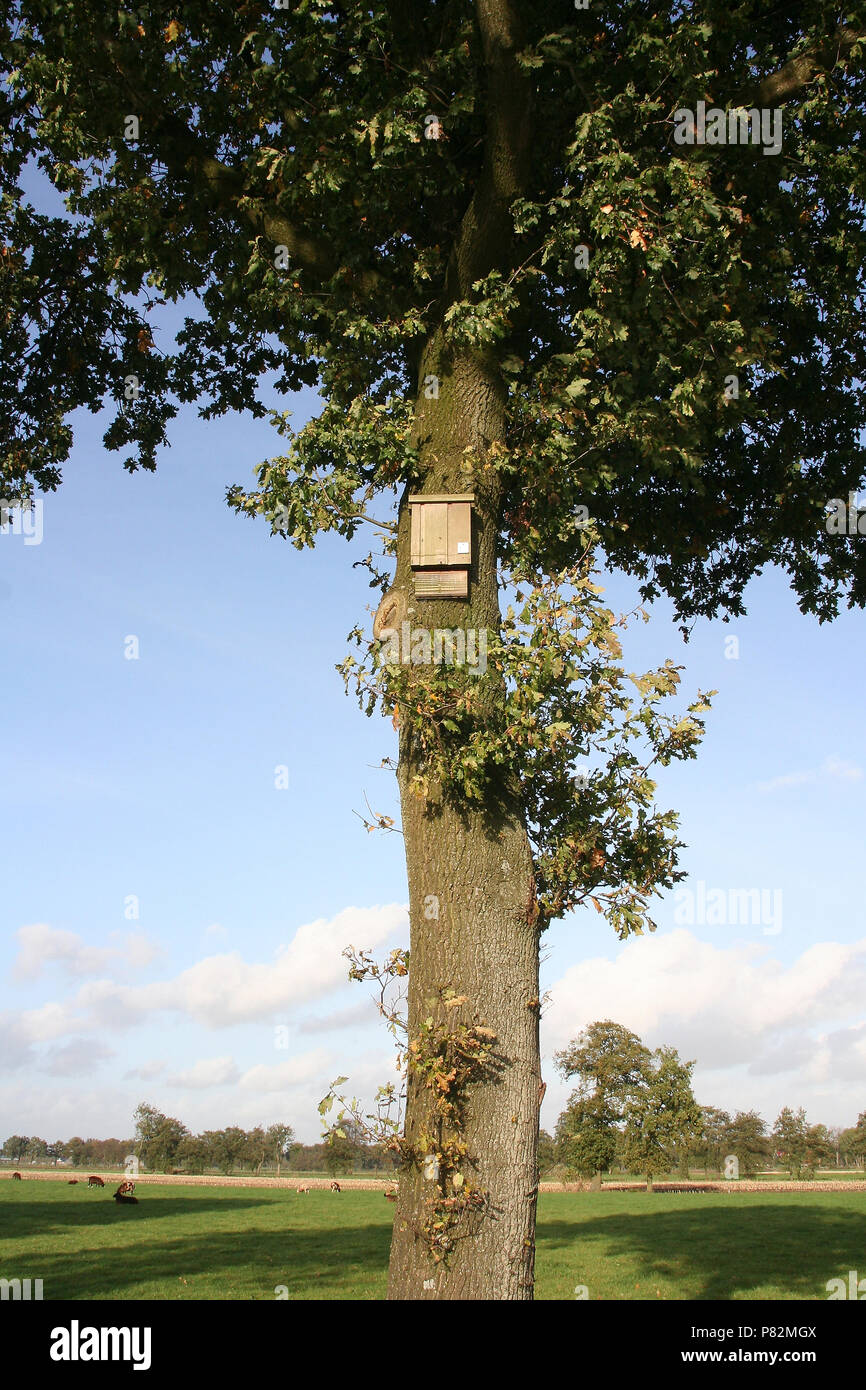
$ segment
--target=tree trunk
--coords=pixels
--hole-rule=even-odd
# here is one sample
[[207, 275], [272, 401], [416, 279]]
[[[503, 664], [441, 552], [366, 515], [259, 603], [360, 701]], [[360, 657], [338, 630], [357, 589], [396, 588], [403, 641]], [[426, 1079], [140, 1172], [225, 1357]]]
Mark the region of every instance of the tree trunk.
[[[493, 1066], [470, 1080], [461, 1099], [466, 1105], [460, 1125], [444, 1124], [422, 1073], [410, 1064], [405, 1132], [410, 1158], [400, 1175], [391, 1257], [389, 1296], [394, 1299], [532, 1299], [540, 1083], [537, 913], [532, 859], [517, 788], [506, 781], [490, 803], [468, 809], [449, 800], [433, 779], [422, 797], [411, 788], [411, 779], [424, 769], [410, 726], [401, 727], [399, 777], [409, 886], [411, 931], [408, 1015], [409, 1040], [417, 1039], [426, 1018], [444, 1030], [480, 1024], [495, 1034]], [[416, 416], [422, 480], [418, 492], [474, 492], [472, 559], [468, 600], [415, 599], [409, 557], [409, 517], [405, 497], [401, 511], [395, 586], [411, 627], [499, 630], [496, 552], [500, 504], [499, 475], [486, 463], [490, 446], [504, 435], [504, 396], [496, 367], [476, 353], [445, 360], [435, 340], [426, 350], [421, 378], [438, 377], [439, 398], [419, 397]], [[465, 1159], [456, 1166], [424, 1159], [424, 1148], [432, 1142], [435, 1153], [454, 1138], [466, 1146]], [[431, 1242], [430, 1228], [450, 1198], [452, 1226], [446, 1251]], [[495, 703], [503, 688], [497, 671], [473, 677], [485, 684], [485, 698]], [[447, 1009], [441, 991], [450, 989], [467, 1002]], [[470, 1191], [478, 1205], [473, 1210], [453, 1210]], [[423, 666], [412, 677], [424, 680]]]

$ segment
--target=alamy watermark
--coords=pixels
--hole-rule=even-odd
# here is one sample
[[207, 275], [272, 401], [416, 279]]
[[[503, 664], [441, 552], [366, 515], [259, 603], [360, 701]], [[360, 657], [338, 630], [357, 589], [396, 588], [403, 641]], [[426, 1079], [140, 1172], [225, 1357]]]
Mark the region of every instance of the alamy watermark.
[[384, 628], [380, 634], [380, 647], [376, 657], [379, 666], [400, 665], [444, 665], [465, 667], [471, 674], [483, 674], [487, 668], [487, 652], [488, 638], [487, 629], [430, 629], [413, 626], [404, 620], [399, 631], [394, 628]]
[[19, 1278], [0, 1278], [0, 1300], [27, 1301], [43, 1301], [43, 1282], [42, 1278], [32, 1279], [28, 1277], [23, 1279]]
[[847, 1282], [841, 1277], [830, 1279], [826, 1284], [829, 1300], [850, 1300], [861, 1301], [866, 1300], [866, 1278], [859, 1278], [857, 1270], [849, 1270]]
[[764, 935], [776, 935], [782, 931], [782, 890], [765, 888], [735, 889], [707, 888], [705, 881], [699, 880], [695, 889], [681, 888], [675, 891], [674, 921], [677, 925], [692, 926], [762, 926]]
[[676, 144], [739, 145], [762, 145], [764, 155], [776, 155], [782, 150], [782, 108], [737, 108], [725, 109], [714, 107], [707, 110], [706, 102], [701, 100], [694, 111], [688, 108], [680, 108], [674, 114], [674, 140]]
[[43, 538], [43, 500], [35, 499], [30, 502], [14, 502], [0, 498], [0, 536], [13, 535], [23, 537], [25, 545], [40, 545]]
[[836, 498], [829, 500], [827, 514], [825, 518], [825, 527], [828, 534], [859, 535], [866, 535], [866, 507], [859, 505], [857, 495], [849, 492], [847, 503], [842, 499]]

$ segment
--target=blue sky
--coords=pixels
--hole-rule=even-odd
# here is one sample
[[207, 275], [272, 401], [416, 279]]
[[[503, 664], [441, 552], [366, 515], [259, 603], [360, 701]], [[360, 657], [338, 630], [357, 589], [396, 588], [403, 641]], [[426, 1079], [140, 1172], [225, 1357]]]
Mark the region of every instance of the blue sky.
[[[389, 1074], [391, 1047], [363, 986], [346, 984], [345, 944], [383, 949], [407, 942], [405, 869], [400, 835], [368, 834], [355, 811], [397, 809], [393, 775], [377, 766], [396, 749], [389, 722], [361, 715], [334, 668], [371, 599], [362, 571], [350, 567], [371, 545], [330, 539], [303, 554], [227, 508], [223, 493], [281, 445], [268, 423], [232, 418], [203, 424], [190, 408], [179, 416], [157, 474], [127, 475], [100, 442], [106, 421], [83, 415], [61, 490], [44, 500], [42, 543], [0, 534], [0, 587], [5, 741], [0, 783], [5, 861], [0, 969], [0, 1133], [129, 1135], [136, 1103], [148, 1099], [196, 1128], [287, 1120], [307, 1142], [320, 1135], [315, 1106], [336, 1074], [350, 1075], [349, 1089], [366, 1096]], [[545, 1126], [552, 1128], [569, 1089], [557, 1078], [549, 1056], [595, 1018], [610, 1017], [696, 1060], [697, 1100], [730, 1109], [756, 1107], [771, 1121], [782, 1104], [805, 1105], [812, 1120], [849, 1125], [866, 1106], [866, 919], [858, 869], [864, 836], [861, 710], [864, 679], [864, 615], [846, 612], [828, 627], [800, 615], [782, 576], [770, 572], [750, 586], [747, 619], [699, 624], [685, 647], [663, 603], [625, 637], [625, 663], [633, 671], [672, 657], [685, 664], [683, 704], [698, 687], [718, 689], [700, 758], [664, 773], [658, 799], [680, 809], [689, 889], [722, 904], [713, 920], [671, 895], [657, 908], [658, 933], [623, 945], [591, 909], [552, 926], [544, 945]], [[740, 889], [781, 895], [781, 918], [736, 920], [730, 895]], [[607, 590], [613, 607], [631, 607], [635, 589], [616, 576]], [[297, 427], [317, 408], [314, 392], [289, 400]], [[129, 637], [138, 639], [138, 660], [124, 657]], [[736, 660], [724, 655], [731, 635], [740, 643]], [[274, 786], [280, 766], [288, 768], [288, 788]]]
[[[44, 500], [42, 544], [0, 536], [0, 611], [3, 615], [4, 758], [0, 778], [4, 831], [3, 958], [0, 963], [0, 1134], [130, 1134], [134, 1105], [147, 1098], [196, 1128], [288, 1120], [305, 1141], [319, 1137], [316, 1103], [338, 1072], [363, 1096], [387, 1077], [392, 1049], [363, 987], [346, 984], [343, 946], [386, 948], [407, 942], [405, 868], [399, 835], [368, 834], [355, 811], [396, 809], [392, 774], [377, 765], [396, 748], [390, 723], [360, 714], [334, 669], [372, 593], [351, 562], [367, 550], [332, 538], [303, 554], [225, 507], [224, 490], [280, 445], [268, 424], [234, 418], [204, 424], [186, 409], [156, 474], [127, 475], [100, 444], [104, 421], [82, 416], [62, 489]], [[551, 928], [544, 941], [546, 1126], [552, 1127], [567, 1091], [548, 1058], [590, 1021], [607, 1015], [697, 1061], [694, 1086], [701, 1104], [760, 1109], [771, 1120], [782, 1104], [805, 1105], [811, 1118], [847, 1126], [864, 1109], [866, 926], [858, 869], [864, 834], [860, 699], [863, 683], [863, 616], [854, 612], [823, 628], [800, 614], [782, 576], [769, 573], [752, 584], [746, 620], [700, 624], [685, 647], [663, 604], [626, 636], [626, 662], [632, 671], [671, 656], [685, 663], [684, 690], [719, 688], [699, 760], [664, 773], [659, 799], [680, 809], [689, 889], [721, 893], [721, 920], [700, 920], [683, 897], [659, 903], [657, 934], [621, 945], [596, 913], [585, 909]], [[730, 890], [781, 891], [781, 920], [731, 920]], [[608, 592], [616, 609], [632, 605], [632, 585], [614, 576]], [[297, 426], [316, 408], [316, 395], [291, 401]], [[124, 657], [129, 636], [138, 638], [139, 659]], [[288, 768], [288, 789], [274, 787], [278, 766]], [[731, 634], [741, 643], [737, 660], [725, 656]]]

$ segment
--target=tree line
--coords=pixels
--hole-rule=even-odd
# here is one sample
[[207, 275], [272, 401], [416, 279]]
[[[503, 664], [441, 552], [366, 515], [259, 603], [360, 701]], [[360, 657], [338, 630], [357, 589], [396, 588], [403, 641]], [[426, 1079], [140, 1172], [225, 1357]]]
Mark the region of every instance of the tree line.
[[77, 1168], [123, 1168], [129, 1156], [134, 1156], [143, 1168], [151, 1172], [201, 1174], [213, 1170], [227, 1175], [238, 1172], [259, 1174], [263, 1171], [327, 1172], [332, 1175], [354, 1171], [393, 1172], [393, 1160], [383, 1145], [367, 1143], [353, 1124], [342, 1125], [343, 1133], [326, 1142], [306, 1145], [295, 1140], [292, 1126], [279, 1123], [247, 1130], [235, 1125], [194, 1134], [183, 1122], [166, 1114], [144, 1102], [134, 1110], [135, 1134], [127, 1139], [74, 1138], [49, 1143], [37, 1136], [13, 1135], [7, 1138], [0, 1149], [0, 1158], [16, 1166], [70, 1163]]
[[538, 1167], [543, 1174], [561, 1166], [565, 1176], [599, 1180], [613, 1167], [646, 1177], [648, 1184], [659, 1174], [675, 1172], [686, 1178], [693, 1167], [747, 1178], [763, 1167], [780, 1165], [795, 1179], [813, 1177], [820, 1166], [863, 1168], [866, 1163], [866, 1110], [849, 1129], [810, 1123], [803, 1108], [783, 1107], [771, 1128], [755, 1110], [728, 1112], [713, 1106], [700, 1106], [694, 1098], [691, 1081], [695, 1061], [681, 1061], [676, 1049], [665, 1045], [651, 1052], [634, 1032], [610, 1020], [594, 1022], [554, 1058], [565, 1079], [576, 1078], [577, 1084], [558, 1120], [554, 1136], [541, 1131]]
[[[578, 1082], [557, 1122], [554, 1134], [540, 1131], [538, 1173], [597, 1180], [613, 1168], [651, 1180], [663, 1173], [723, 1172], [734, 1158], [730, 1173], [749, 1178], [764, 1167], [782, 1166], [795, 1179], [812, 1177], [820, 1166], [866, 1169], [866, 1110], [847, 1128], [810, 1123], [803, 1108], [784, 1107], [771, 1127], [756, 1110], [730, 1112], [696, 1103], [691, 1082], [695, 1061], [682, 1062], [675, 1047], [647, 1048], [636, 1034], [609, 1019], [593, 1023], [554, 1058], [563, 1077]], [[246, 1130], [236, 1125], [195, 1134], [181, 1121], [143, 1102], [134, 1111], [135, 1133], [130, 1139], [73, 1138], [49, 1143], [37, 1136], [12, 1135], [1, 1145], [0, 1158], [16, 1166], [68, 1162], [77, 1168], [122, 1168], [130, 1154], [148, 1171], [191, 1174], [275, 1171], [345, 1173], [356, 1171], [393, 1173], [396, 1158], [384, 1143], [371, 1143], [360, 1126], [345, 1117], [324, 1142], [306, 1145], [296, 1141], [291, 1125], [278, 1123]]]

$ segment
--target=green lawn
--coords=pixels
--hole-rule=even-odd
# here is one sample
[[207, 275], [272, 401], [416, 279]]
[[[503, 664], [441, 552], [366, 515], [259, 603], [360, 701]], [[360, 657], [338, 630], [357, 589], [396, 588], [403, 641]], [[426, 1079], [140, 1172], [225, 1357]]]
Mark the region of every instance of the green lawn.
[[[138, 1180], [139, 1206], [117, 1207], [106, 1192], [51, 1182], [0, 1183], [0, 1277], [43, 1278], [45, 1299], [273, 1299], [276, 1285], [287, 1285], [289, 1298], [376, 1299], [384, 1297], [392, 1208], [378, 1192], [312, 1192], [304, 1197], [288, 1190], [153, 1186]], [[855, 1269], [866, 1275], [866, 1193], [818, 1193], [783, 1194], [672, 1194], [622, 1193], [542, 1194], [539, 1211], [537, 1296], [542, 1299], [574, 1299], [577, 1285], [587, 1285], [590, 1299], [826, 1299], [826, 1281]]]

